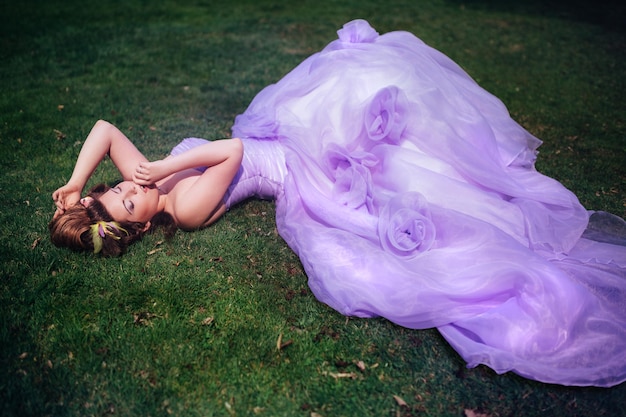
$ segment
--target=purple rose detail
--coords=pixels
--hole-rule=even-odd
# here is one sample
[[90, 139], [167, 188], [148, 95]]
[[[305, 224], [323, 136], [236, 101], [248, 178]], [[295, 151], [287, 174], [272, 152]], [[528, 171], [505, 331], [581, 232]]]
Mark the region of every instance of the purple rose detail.
[[435, 226], [431, 219], [430, 212], [426, 200], [418, 193], [411, 192], [399, 195], [391, 199], [382, 210], [379, 217], [378, 232], [381, 245], [387, 251], [401, 257], [409, 258], [414, 257], [430, 249], [434, 242], [436, 233]]
[[347, 23], [337, 33], [340, 40], [347, 43], [371, 43], [380, 35], [364, 20], [358, 19]]
[[371, 174], [369, 168], [377, 164], [377, 159], [371, 154], [364, 152], [358, 152], [350, 155], [344, 150], [336, 146], [330, 146], [326, 154], [327, 163], [334, 181], [333, 188], [333, 197], [339, 203], [354, 209], [360, 209], [364, 208], [367, 212], [371, 211], [373, 198]]
[[385, 140], [391, 143], [397, 143], [401, 138], [407, 123], [406, 116], [407, 118], [408, 101], [404, 92], [394, 86], [390, 86], [379, 91], [372, 100], [366, 110], [364, 123], [367, 134], [370, 139], [374, 141], [378, 141]]

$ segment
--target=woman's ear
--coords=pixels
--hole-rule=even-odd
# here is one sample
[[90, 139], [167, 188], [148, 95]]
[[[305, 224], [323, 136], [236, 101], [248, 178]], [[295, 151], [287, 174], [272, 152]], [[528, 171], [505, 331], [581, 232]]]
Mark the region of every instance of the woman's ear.
[[90, 206], [92, 204], [93, 200], [93, 198], [89, 196], [87, 196], [81, 199], [80, 200], [81, 205], [82, 205], [86, 208]]
[[142, 232], [146, 232], [150, 227], [151, 226], [151, 222], [149, 221], [147, 221], [142, 230]]

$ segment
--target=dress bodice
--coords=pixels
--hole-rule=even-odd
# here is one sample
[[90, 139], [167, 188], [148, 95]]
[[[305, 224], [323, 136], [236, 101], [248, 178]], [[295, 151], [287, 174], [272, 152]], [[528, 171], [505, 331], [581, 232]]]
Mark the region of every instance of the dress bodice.
[[278, 141], [242, 139], [244, 151], [241, 165], [226, 193], [224, 199], [225, 203], [228, 208], [244, 200], [252, 197], [262, 199], [273, 200], [279, 197], [282, 192], [284, 179], [286, 174], [285, 157], [280, 143]]

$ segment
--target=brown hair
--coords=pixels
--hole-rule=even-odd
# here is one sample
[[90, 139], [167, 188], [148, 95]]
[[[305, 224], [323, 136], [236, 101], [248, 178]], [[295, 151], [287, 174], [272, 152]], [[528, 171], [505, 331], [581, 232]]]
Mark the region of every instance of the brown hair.
[[[92, 226], [100, 221], [108, 222], [115, 221], [98, 198], [111, 188], [106, 185], [101, 184], [92, 188], [87, 195], [94, 200], [86, 207], [79, 202], [69, 208], [61, 215], [53, 219], [48, 226], [52, 242], [59, 247], [66, 247], [75, 251], [94, 251], [94, 242], [92, 232]], [[151, 221], [150, 230], [145, 230], [145, 224], [138, 222], [118, 222], [120, 227], [110, 233], [114, 233], [102, 239], [102, 248], [100, 253], [105, 256], [117, 256], [123, 254], [130, 244], [140, 239], [146, 232], [151, 231], [157, 226], [165, 227], [166, 237], [171, 237], [176, 232], [176, 227], [170, 215], [166, 213], [158, 213]]]

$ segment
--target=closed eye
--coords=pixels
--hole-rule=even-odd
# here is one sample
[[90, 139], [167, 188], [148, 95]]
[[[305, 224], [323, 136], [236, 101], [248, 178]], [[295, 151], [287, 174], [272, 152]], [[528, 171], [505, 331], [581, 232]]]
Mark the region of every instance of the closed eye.
[[[132, 215], [134, 211], [134, 204], [132, 201], [128, 200], [123, 200], [122, 202], [125, 209], [128, 213]], [[111, 191], [117, 194], [121, 194], [122, 191], [120, 186], [116, 186], [116, 187], [111, 188]]]
[[125, 200], [124, 205], [125, 209], [127, 210], [129, 214], [133, 214], [134, 210], [134, 204], [133, 202], [129, 200]]

